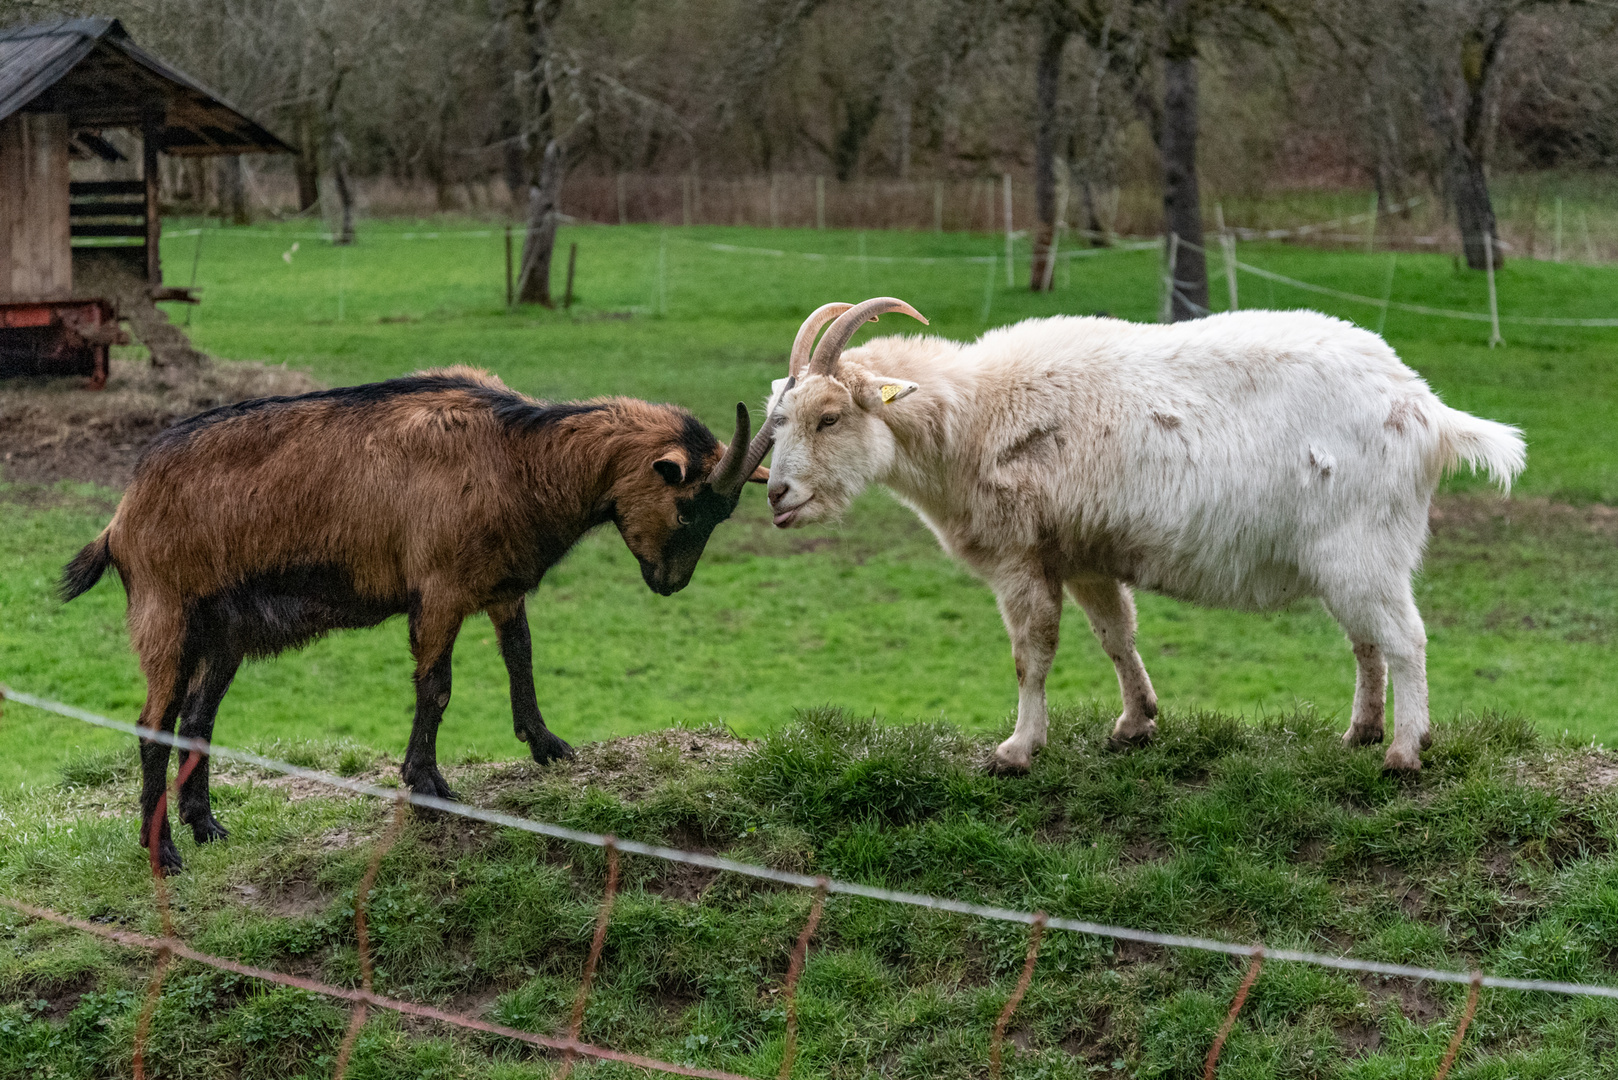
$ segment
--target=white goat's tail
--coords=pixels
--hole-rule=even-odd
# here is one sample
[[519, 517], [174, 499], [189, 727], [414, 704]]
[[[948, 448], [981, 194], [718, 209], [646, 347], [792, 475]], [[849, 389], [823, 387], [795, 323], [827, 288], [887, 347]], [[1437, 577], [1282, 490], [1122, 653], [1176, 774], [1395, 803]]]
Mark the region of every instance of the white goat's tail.
[[1526, 447], [1522, 432], [1516, 427], [1480, 418], [1445, 406], [1438, 419], [1438, 451], [1441, 467], [1445, 472], [1456, 470], [1464, 466], [1487, 473], [1490, 479], [1503, 491], [1509, 491], [1512, 481], [1526, 465]]

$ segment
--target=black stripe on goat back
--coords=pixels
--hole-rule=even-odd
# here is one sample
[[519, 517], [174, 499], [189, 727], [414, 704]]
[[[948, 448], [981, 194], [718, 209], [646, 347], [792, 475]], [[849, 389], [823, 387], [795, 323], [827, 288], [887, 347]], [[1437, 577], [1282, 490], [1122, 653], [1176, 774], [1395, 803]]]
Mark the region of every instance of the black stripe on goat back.
[[374, 406], [403, 397], [436, 392], [461, 391], [488, 404], [499, 421], [509, 428], [527, 431], [602, 408], [594, 404], [533, 402], [516, 393], [461, 374], [434, 373], [413, 375], [372, 383], [336, 388], [299, 395], [256, 398], [208, 410], [177, 422], [159, 435], [147, 452], [175, 448], [203, 429], [264, 410], [307, 404], [328, 404], [340, 407], [361, 408]]

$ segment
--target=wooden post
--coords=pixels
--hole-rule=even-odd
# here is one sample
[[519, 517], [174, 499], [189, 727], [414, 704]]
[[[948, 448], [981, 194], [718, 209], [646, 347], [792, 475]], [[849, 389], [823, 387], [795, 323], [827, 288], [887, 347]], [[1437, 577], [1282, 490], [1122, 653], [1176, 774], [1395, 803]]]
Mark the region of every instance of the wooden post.
[[1391, 304], [1391, 296], [1397, 262], [1397, 252], [1391, 254], [1378, 324], [1376, 332], [1381, 335], [1384, 331], [1388, 310]]
[[1171, 232], [1167, 238], [1165, 263], [1163, 278], [1163, 294], [1160, 321], [1164, 323], [1174, 322], [1174, 295], [1176, 288], [1176, 274], [1179, 239], [1178, 233]]
[[506, 304], [508, 310], [514, 306], [513, 248], [513, 227], [509, 224], [505, 228], [504, 238], [505, 272]]
[[1003, 173], [1003, 198], [1007, 283], [1009, 288], [1015, 285], [1013, 264], [1014, 260], [1012, 182], [1010, 173]]
[[683, 224], [688, 227], [692, 224], [692, 182], [689, 174], [682, 178], [682, 194]]
[[1562, 198], [1558, 196], [1555, 202], [1555, 224], [1553, 256], [1555, 262], [1560, 263], [1562, 259], [1562, 241], [1563, 229]]
[[143, 179], [145, 183], [146, 267], [148, 283], [151, 287], [162, 287], [162, 276], [160, 253], [161, 225], [161, 212], [159, 196], [159, 145], [164, 120], [160, 113], [148, 112], [144, 119], [142, 129]]
[[563, 307], [569, 309], [573, 301], [575, 272], [578, 243], [572, 242], [570, 247]]
[[815, 179], [815, 213], [816, 229], [825, 230], [825, 176], [817, 175]]
[[779, 227], [778, 204], [778, 174], [771, 172], [768, 196], [769, 225], [772, 229]]
[[616, 175], [616, 193], [619, 224], [627, 224], [626, 188], [626, 182], [625, 175], [621, 172]]
[[1367, 254], [1372, 253], [1375, 234], [1378, 222], [1378, 216], [1379, 198], [1377, 192], [1372, 192], [1368, 214], [1368, 220], [1365, 249]]
[[1233, 311], [1239, 310], [1237, 271], [1235, 253], [1235, 236], [1227, 230], [1222, 211], [1222, 203], [1216, 203], [1216, 220], [1223, 252], [1229, 302], [1228, 310]]
[[942, 179], [934, 179], [934, 231], [941, 233], [943, 229], [944, 187]]
[[1491, 335], [1489, 341], [1490, 348], [1505, 344], [1500, 332], [1494, 267], [1495, 255], [1491, 228], [1484, 228], [1483, 235], [1486, 260], [1486, 273], [1491, 323]]

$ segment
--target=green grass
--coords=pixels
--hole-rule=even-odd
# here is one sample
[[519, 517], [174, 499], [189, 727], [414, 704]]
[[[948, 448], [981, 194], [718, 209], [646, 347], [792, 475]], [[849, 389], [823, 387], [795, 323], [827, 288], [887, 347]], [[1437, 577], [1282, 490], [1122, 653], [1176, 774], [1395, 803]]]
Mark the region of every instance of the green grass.
[[[949, 260], [1004, 251], [996, 236], [593, 226], [563, 229], [560, 251], [579, 243], [578, 303], [571, 311], [505, 310], [500, 235], [408, 239], [413, 231], [479, 228], [471, 222], [367, 224], [356, 247], [339, 251], [288, 225], [170, 237], [164, 248], [170, 281], [185, 282], [199, 242], [198, 279], [207, 301], [188, 315], [198, 344], [221, 356], [289, 363], [335, 385], [456, 362], [488, 367], [521, 391], [560, 399], [618, 392], [687, 404], [718, 429], [736, 400], [761, 401], [803, 314], [825, 300], [889, 293], [912, 300], [942, 334], [964, 338], [1028, 315], [1105, 310], [1134, 320], [1155, 318], [1158, 256], [1146, 251], [1074, 259], [1045, 297], [1005, 286], [1004, 267]], [[665, 600], [645, 591], [630, 555], [611, 529], [589, 538], [547, 578], [530, 604], [541, 706], [557, 732], [574, 743], [681, 723], [721, 722], [754, 735], [783, 724], [795, 707], [828, 704], [893, 720], [944, 718], [976, 732], [999, 725], [1016, 703], [1010, 651], [988, 590], [946, 557], [912, 516], [879, 491], [867, 494], [839, 526], [779, 534], [768, 526], [760, 492], [751, 491], [733, 521], [717, 531], [690, 589]], [[1440, 531], [1419, 588], [1429, 627], [1433, 709], [1439, 717], [1494, 708], [1524, 714], [1547, 730], [1606, 740], [1617, 733], [1618, 552], [1601, 520], [1544, 512], [1542, 500], [1618, 503], [1618, 434], [1609, 418], [1618, 387], [1614, 329], [1506, 328], [1508, 348], [1488, 350], [1486, 326], [1391, 312], [1386, 336], [1451, 404], [1525, 427], [1531, 455], [1508, 519], [1462, 501], [1466, 525]], [[117, 495], [76, 487], [58, 492], [0, 490], [0, 680], [129, 720], [144, 693], [122, 626], [123, 594], [111, 580], [67, 607], [49, 596], [60, 566], [103, 526]], [[1340, 719], [1352, 694], [1353, 662], [1336, 626], [1312, 603], [1266, 617], [1205, 610], [1143, 595], [1141, 649], [1164, 704], [1262, 716], [1309, 703]], [[402, 747], [412, 706], [405, 629], [401, 622], [332, 637], [301, 652], [245, 668], [223, 706], [217, 732], [222, 743], [343, 738], [384, 751]], [[515, 757], [504, 679], [486, 620], [469, 623], [456, 654], [455, 698], [439, 738], [445, 759]], [[1512, 261], [1499, 277], [1505, 313], [1618, 315], [1618, 269]], [[11, 706], [0, 721], [0, 786], [46, 782], [69, 754], [116, 742], [79, 724]], [[1243, 244], [1244, 261], [1360, 294], [1381, 295], [1391, 256]], [[1116, 702], [1115, 678], [1078, 612], [1070, 609], [1050, 689], [1056, 703]], [[1398, 256], [1394, 299], [1485, 311], [1485, 282], [1443, 256]], [[1375, 326], [1379, 311], [1242, 277], [1243, 305], [1316, 306]], [[860, 261], [866, 255], [947, 259], [936, 263]], [[778, 256], [715, 250], [713, 244], [796, 253]], [[1480, 485], [1464, 478], [1449, 487], [1469, 500]]]
[[[1308, 710], [1260, 721], [1169, 709], [1150, 748], [1109, 752], [1105, 711], [1063, 709], [1054, 717], [1051, 743], [1028, 778], [992, 779], [980, 767], [993, 743], [945, 724], [885, 725], [814, 709], [744, 751], [714, 728], [593, 745], [573, 764], [474, 765], [449, 773], [468, 800], [574, 827], [722, 852], [775, 866], [1071, 917], [1384, 960], [1561, 980], [1618, 982], [1618, 815], [1612, 755], [1544, 740], [1527, 723], [1494, 715], [1440, 724], [1420, 778], [1384, 775], [1377, 748], [1342, 749], [1333, 723]], [[413, 821], [383, 864], [370, 912], [379, 991], [546, 1033], [565, 1030], [603, 885], [601, 852], [456, 821]], [[782, 1056], [781, 978], [810, 901], [804, 893], [629, 857], [584, 1030], [587, 1040], [681, 1062], [770, 1077]], [[829, 902], [801, 983], [799, 1077], [967, 1078], [985, 1075], [990, 1030], [1022, 967], [1025, 928], [834, 896]], [[387, 808], [369, 799], [310, 797], [268, 774], [229, 769], [215, 781], [215, 806], [232, 839], [200, 849], [182, 840], [188, 870], [173, 881], [178, 932], [198, 949], [351, 986], [359, 981], [350, 908]], [[1007, 1080], [1196, 1076], [1243, 972], [1238, 960], [1053, 932], [1046, 936], [1030, 993], [1011, 1023]], [[1221, 1077], [1374, 1080], [1432, 1076], [1454, 1029], [1465, 987], [1399, 983], [1273, 961], [1265, 967], [1222, 1058]], [[150, 880], [128, 818], [136, 772], [130, 748], [74, 758], [61, 783], [1, 797], [0, 891], [85, 918], [148, 933], [158, 930]], [[151, 959], [0, 910], [0, 1078], [128, 1075], [134, 1020]], [[347, 1018], [328, 1002], [182, 963], [167, 978], [147, 1062], [162, 1077], [326, 1077]], [[1457, 1080], [1610, 1076], [1618, 1046], [1618, 1005], [1608, 1001], [1486, 990], [1455, 1075]], [[466, 1037], [373, 1014], [359, 1040], [352, 1077], [507, 1078], [549, 1076], [555, 1064], [493, 1039]], [[298, 761], [384, 779], [398, 759], [373, 759], [348, 744], [293, 747]], [[585, 1066], [584, 1076], [627, 1076], [618, 1066]]]

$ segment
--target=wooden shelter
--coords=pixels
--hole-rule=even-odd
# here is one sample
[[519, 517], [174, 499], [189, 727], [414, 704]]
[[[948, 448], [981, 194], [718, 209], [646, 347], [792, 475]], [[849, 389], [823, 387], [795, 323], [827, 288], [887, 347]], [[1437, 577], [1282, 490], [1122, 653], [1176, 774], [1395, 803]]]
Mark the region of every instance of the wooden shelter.
[[[291, 151], [280, 139], [184, 74], [136, 46], [117, 19], [80, 17], [0, 30], [0, 374], [85, 374], [104, 382], [107, 347], [118, 338], [117, 311], [110, 298], [76, 295], [73, 280], [73, 241], [122, 244], [109, 252], [130, 261], [146, 281], [152, 299], [193, 299], [184, 291], [163, 288], [160, 255], [159, 154], [198, 156]], [[73, 182], [69, 162], [80, 157], [122, 162], [126, 157], [101, 134], [110, 129], [126, 129], [139, 135], [141, 154], [139, 178]]]

